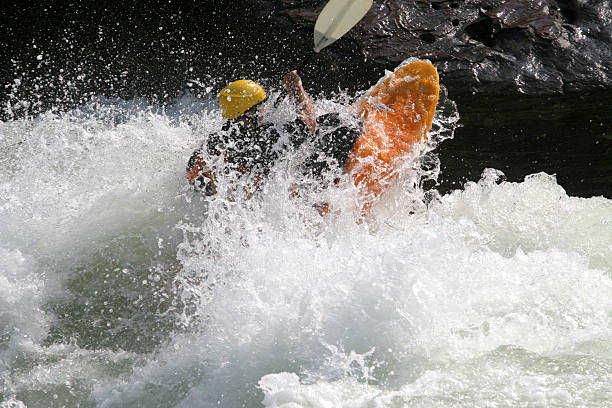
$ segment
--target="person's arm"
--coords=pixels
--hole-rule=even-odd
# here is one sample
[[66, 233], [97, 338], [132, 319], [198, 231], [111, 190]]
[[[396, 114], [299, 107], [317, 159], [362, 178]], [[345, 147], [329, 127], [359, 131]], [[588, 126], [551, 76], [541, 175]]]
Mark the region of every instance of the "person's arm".
[[287, 92], [296, 104], [298, 117], [305, 122], [312, 133], [316, 130], [316, 115], [313, 103], [303, 87], [301, 79], [295, 70], [286, 74], [282, 79], [282, 84], [286, 87]]

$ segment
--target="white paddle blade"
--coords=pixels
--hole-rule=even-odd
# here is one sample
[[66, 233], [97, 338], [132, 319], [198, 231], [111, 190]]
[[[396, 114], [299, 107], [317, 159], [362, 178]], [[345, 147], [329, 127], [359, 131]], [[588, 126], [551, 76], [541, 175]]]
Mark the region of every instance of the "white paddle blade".
[[314, 33], [314, 51], [318, 53], [324, 48], [340, 38], [354, 26], [358, 23], [372, 6], [373, 0], [330, 0], [326, 5], [320, 14], [315, 24]]

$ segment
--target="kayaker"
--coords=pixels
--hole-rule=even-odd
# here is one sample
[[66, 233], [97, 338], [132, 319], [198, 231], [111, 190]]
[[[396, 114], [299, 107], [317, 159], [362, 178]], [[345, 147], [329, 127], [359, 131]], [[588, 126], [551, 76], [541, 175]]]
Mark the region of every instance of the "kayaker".
[[281, 144], [280, 135], [272, 123], [265, 121], [266, 112], [263, 108], [263, 102], [267, 100], [267, 92], [258, 84], [249, 80], [233, 81], [219, 92], [219, 104], [222, 115], [227, 121], [223, 126], [221, 131], [210, 135], [205, 143], [194, 152], [188, 162], [187, 171], [189, 182], [206, 195], [216, 194], [216, 181], [220, 171], [207, 164], [207, 160], [220, 155], [223, 159], [223, 172], [227, 173], [233, 170], [241, 174], [249, 174], [256, 180], [261, 180], [267, 175], [274, 164], [282, 155], [307, 143], [311, 144], [314, 153], [304, 161], [304, 174], [323, 179], [331, 164], [343, 169], [352, 148], [360, 133], [360, 127], [357, 119], [350, 124], [341, 124], [338, 112], [316, 117], [314, 106], [311, 99], [304, 89], [301, 79], [296, 71], [291, 71], [282, 78], [283, 85], [296, 107], [297, 119], [284, 125], [284, 129], [289, 136], [289, 144]]

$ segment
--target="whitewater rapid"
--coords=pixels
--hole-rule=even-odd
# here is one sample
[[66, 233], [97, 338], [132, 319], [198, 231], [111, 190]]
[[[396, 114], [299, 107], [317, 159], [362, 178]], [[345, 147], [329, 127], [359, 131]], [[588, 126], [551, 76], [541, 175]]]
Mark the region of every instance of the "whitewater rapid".
[[[551, 174], [535, 174], [518, 183], [501, 181], [499, 171], [484, 168], [482, 177], [445, 196], [421, 190], [422, 179], [436, 176], [435, 150], [407, 164], [397, 186], [362, 220], [356, 190], [346, 180], [330, 190], [308, 192], [298, 201], [288, 194], [297, 176], [291, 161], [279, 163], [257, 197], [246, 201], [228, 184], [228, 195], [206, 199], [187, 186], [184, 167], [191, 153], [207, 134], [222, 126], [216, 108], [206, 100], [186, 96], [171, 107], [153, 107], [144, 102], [97, 99], [72, 112], [0, 122], [0, 407], [7, 407], [405, 407], [612, 407], [612, 199], [569, 197]], [[331, 202], [331, 213], [322, 218], [311, 204], [319, 199]], [[318, 100], [318, 112], [340, 108], [344, 100]], [[434, 133], [453, 122], [443, 112], [436, 117]], [[288, 119], [282, 103], [274, 120]]]

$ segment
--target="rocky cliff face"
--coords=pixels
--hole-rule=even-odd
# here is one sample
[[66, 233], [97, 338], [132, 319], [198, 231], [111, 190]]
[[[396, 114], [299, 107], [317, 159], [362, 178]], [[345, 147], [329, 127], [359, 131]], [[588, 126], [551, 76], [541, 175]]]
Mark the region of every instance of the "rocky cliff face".
[[[356, 43], [359, 51], [364, 57], [385, 66], [392, 66], [411, 56], [430, 59], [438, 65], [445, 83], [453, 93], [468, 94], [473, 92], [491, 95], [503, 95], [511, 93], [536, 94], [555, 94], [612, 87], [612, 3], [607, 1], [559, 0], [390, 0], [377, 2], [358, 27], [347, 35]], [[284, 0], [280, 8], [295, 24], [311, 26], [318, 15], [314, 2]]]

